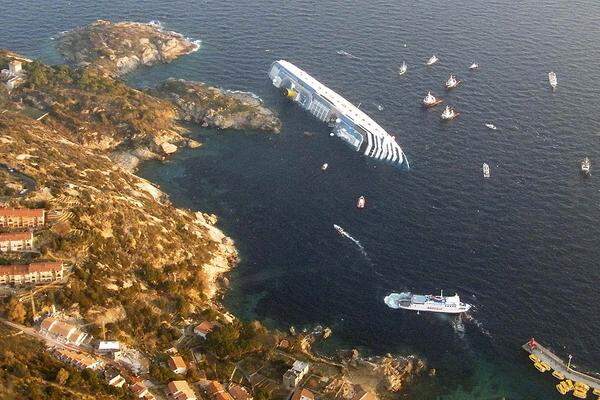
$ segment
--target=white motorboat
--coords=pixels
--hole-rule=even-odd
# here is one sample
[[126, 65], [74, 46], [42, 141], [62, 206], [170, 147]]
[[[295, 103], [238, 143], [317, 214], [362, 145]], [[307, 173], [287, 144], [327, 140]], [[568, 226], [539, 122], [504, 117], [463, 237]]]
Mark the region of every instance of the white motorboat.
[[451, 120], [457, 117], [457, 116], [461, 114], [457, 112], [453, 109], [448, 106], [446, 106], [446, 107], [442, 114], [441, 113], [441, 118], [444, 120]]
[[327, 170], [328, 166], [328, 163], [324, 163], [321, 167], [322, 172], [323, 171]]
[[402, 75], [406, 73], [407, 71], [407, 65], [404, 61], [399, 69], [399, 75]]
[[587, 157], [585, 157], [583, 161], [581, 163], [581, 169], [582, 173], [586, 175], [590, 175], [591, 167], [591, 163], [589, 158]]
[[497, 128], [494, 124], [490, 123], [486, 123], [485, 126], [490, 129], [495, 130], [497, 130]]
[[555, 72], [552, 71], [548, 73], [548, 76], [549, 82], [552, 88], [555, 89], [557, 85], [557, 77]]
[[432, 107], [437, 105], [443, 102], [443, 99], [439, 99], [432, 95], [431, 92], [428, 92], [427, 96], [422, 101], [424, 106], [428, 107]]
[[490, 176], [490, 168], [488, 164], [487, 163], [483, 163], [482, 167], [483, 173], [484, 178], [489, 178]]
[[360, 196], [357, 202], [356, 208], [363, 209], [365, 207], [366, 201], [365, 197], [364, 196]]
[[449, 79], [447, 80], [445, 85], [447, 89], [452, 89], [458, 86], [461, 82], [461, 81], [456, 79], [453, 75], [450, 75]]
[[479, 65], [476, 63], [472, 63], [469, 67], [470, 70], [475, 70], [479, 68]]
[[434, 56], [430, 57], [426, 63], [427, 66], [431, 66], [438, 62], [440, 60], [436, 57], [438, 56], [432, 55]]
[[443, 292], [439, 296], [431, 295], [419, 295], [408, 292], [392, 293], [384, 298], [385, 304], [394, 309], [405, 309], [420, 312], [433, 312], [451, 314], [459, 314], [469, 311], [471, 305], [460, 301], [460, 297], [456, 294], [453, 296], [443, 296]]

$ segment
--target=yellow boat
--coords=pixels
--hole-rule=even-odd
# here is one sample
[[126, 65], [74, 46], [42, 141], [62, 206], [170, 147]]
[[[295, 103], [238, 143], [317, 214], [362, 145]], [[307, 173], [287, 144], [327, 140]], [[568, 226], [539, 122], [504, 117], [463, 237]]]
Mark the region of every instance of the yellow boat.
[[540, 362], [540, 363], [545, 369], [547, 371], [551, 370], [550, 366], [546, 363], [544, 362]]
[[568, 379], [564, 381], [565, 385], [567, 386], [569, 390], [573, 390], [574, 388], [573, 382], [569, 379]]
[[587, 397], [587, 391], [585, 390], [574, 389], [576, 390], [573, 392], [573, 396], [574, 396], [581, 399], [586, 399]]
[[530, 354], [529, 357], [529, 359], [535, 363], [537, 363], [541, 361], [535, 354]]
[[564, 395], [569, 391], [565, 385], [564, 385], [562, 381], [561, 383], [557, 384], [556, 387], [559, 392], [563, 395]]
[[565, 377], [563, 373], [557, 370], [555, 370], [554, 372], [553, 370], [552, 376], [553, 376], [561, 381], [565, 379]]
[[543, 373], [544, 372], [546, 372], [546, 367], [540, 362], [536, 363], [535, 362], [534, 366], [537, 370]]
[[600, 388], [595, 388], [592, 393], [595, 395], [600, 396]]
[[588, 391], [591, 388], [588, 385], [582, 382], [575, 382], [574, 386], [576, 390], [577, 389]]

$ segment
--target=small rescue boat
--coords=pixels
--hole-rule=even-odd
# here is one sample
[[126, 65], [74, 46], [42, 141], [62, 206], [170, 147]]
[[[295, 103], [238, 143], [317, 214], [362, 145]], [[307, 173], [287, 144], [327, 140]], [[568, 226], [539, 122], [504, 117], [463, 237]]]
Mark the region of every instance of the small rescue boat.
[[458, 86], [461, 82], [461, 81], [456, 79], [453, 75], [450, 75], [449, 79], [446, 81], [445, 85], [448, 90], [452, 89]]
[[407, 65], [404, 61], [399, 69], [399, 75], [402, 75], [406, 73], [407, 71]]
[[[484, 178], [489, 178], [490, 176], [490, 168], [488, 164], [487, 163], [483, 163], [482, 167], [483, 173]], [[533, 361], [534, 359], [530, 357], [532, 360]], [[539, 358], [538, 361], [536, 362], [539, 362]]]
[[360, 209], [363, 209], [365, 207], [366, 201], [365, 197], [364, 196], [360, 196], [358, 199], [356, 207]]
[[495, 130], [497, 130], [497, 128], [494, 124], [490, 123], [486, 123], [485, 126], [490, 129]]
[[475, 70], [479, 68], [479, 65], [476, 63], [474, 63], [469, 66], [469, 70]]
[[322, 172], [323, 171], [327, 170], [328, 166], [328, 163], [324, 163], [321, 167]]
[[550, 85], [553, 88], [551, 89], [555, 89], [557, 85], [557, 77], [555, 72], [552, 71], [548, 73], [548, 77]]
[[426, 63], [427, 66], [431, 66], [438, 62], [440, 60], [436, 57], [438, 56], [432, 55], [434, 56], [430, 57]]
[[442, 114], [441, 113], [441, 118], [446, 121], [451, 120], [455, 118], [461, 114], [457, 112], [453, 109], [448, 106], [446, 106], [446, 107]]
[[443, 99], [438, 99], [429, 92], [428, 91], [428, 95], [422, 101], [424, 106], [429, 108], [432, 107], [433, 107], [443, 102]]
[[581, 171], [585, 176], [590, 175], [591, 167], [591, 163], [588, 157], [584, 157], [586, 158], [581, 162]]

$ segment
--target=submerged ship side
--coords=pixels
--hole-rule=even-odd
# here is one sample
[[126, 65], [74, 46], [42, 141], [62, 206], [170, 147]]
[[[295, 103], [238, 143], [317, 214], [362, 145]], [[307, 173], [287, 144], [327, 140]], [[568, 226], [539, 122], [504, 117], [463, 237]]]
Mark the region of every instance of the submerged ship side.
[[273, 63], [269, 72], [269, 76], [274, 86], [280, 89], [287, 98], [297, 103], [317, 118], [333, 126], [333, 132], [357, 151], [362, 151], [367, 156], [399, 165], [405, 163], [408, 167], [408, 162], [401, 148], [396, 142], [395, 138], [389, 134], [366, 114], [344, 98], [321, 83], [304, 71], [288, 61], [280, 60]]

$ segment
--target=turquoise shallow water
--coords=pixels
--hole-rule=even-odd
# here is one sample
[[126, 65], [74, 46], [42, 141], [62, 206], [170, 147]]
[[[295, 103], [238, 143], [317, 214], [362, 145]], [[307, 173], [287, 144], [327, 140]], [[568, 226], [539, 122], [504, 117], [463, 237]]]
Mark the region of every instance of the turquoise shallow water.
[[[597, 84], [600, 4], [593, 2], [478, 0], [465, 3], [436, 0], [427, 3], [352, 0], [215, 2], [190, 0], [169, 2], [23, 2], [20, 7], [9, 7], [0, 17], [0, 45], [51, 62], [60, 62], [50, 38], [56, 33], [98, 19], [160, 20], [167, 28], [204, 41], [200, 51], [170, 64], [144, 69], [127, 78], [134, 84], [146, 87], [171, 76], [205, 81], [228, 88], [253, 91], [280, 114], [284, 124], [282, 135], [197, 131], [205, 147], [179, 153], [166, 164], [147, 163], [141, 172], [166, 190], [177, 204], [218, 213], [221, 226], [237, 241], [243, 261], [233, 275], [233, 287], [225, 301], [243, 316], [269, 319], [274, 325], [322, 323], [332, 325], [338, 342], [378, 352], [410, 350], [420, 353], [439, 371], [435, 379], [425, 379], [412, 396], [425, 399], [559, 398], [550, 378], [533, 371], [518, 347], [533, 334], [563, 354], [572, 353], [581, 367], [600, 371], [600, 352], [598, 299], [599, 211], [597, 176], [582, 180], [576, 163], [587, 154], [595, 164], [600, 123], [596, 107], [600, 92]], [[411, 171], [402, 171], [369, 161], [328, 135], [328, 129], [280, 98], [265, 76], [271, 62], [282, 57], [294, 62], [362, 108], [398, 138], [411, 162]], [[475, 306], [474, 323], [467, 323], [464, 339], [455, 333], [448, 319], [389, 310], [381, 301], [388, 292], [408, 289], [421, 292], [456, 291]], [[418, 103], [429, 89], [442, 95], [463, 114], [453, 123], [442, 125], [436, 112], [425, 112]], [[369, 260], [333, 230], [332, 224], [339, 224], [364, 245]], [[459, 89], [446, 95], [441, 85], [451, 72], [465, 81]], [[548, 88], [547, 71], [556, 70], [560, 85], [554, 94]], [[368, 208], [358, 213], [353, 204], [360, 193], [368, 196]], [[441, 64], [427, 70], [422, 64], [435, 51]], [[492, 179], [481, 180], [481, 163], [492, 166]], [[335, 54], [341, 48], [361, 58], [352, 61]], [[404, 59], [409, 72], [400, 79], [395, 72]], [[473, 73], [466, 69], [475, 60], [481, 69]], [[499, 131], [485, 129], [484, 122], [495, 122]], [[325, 175], [318, 168], [324, 161], [331, 166]]]

